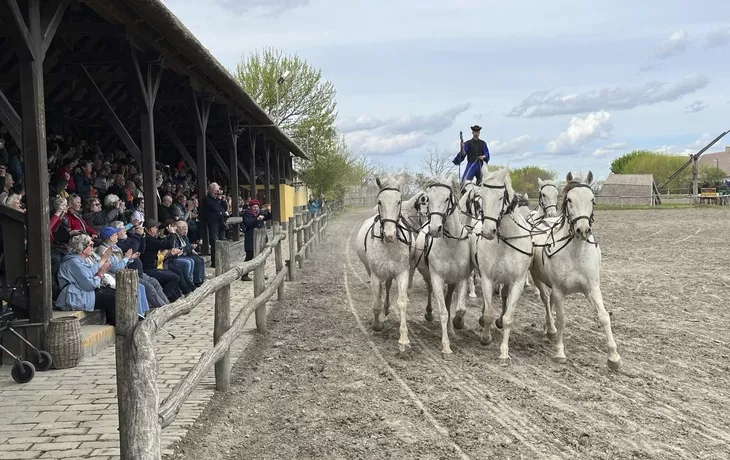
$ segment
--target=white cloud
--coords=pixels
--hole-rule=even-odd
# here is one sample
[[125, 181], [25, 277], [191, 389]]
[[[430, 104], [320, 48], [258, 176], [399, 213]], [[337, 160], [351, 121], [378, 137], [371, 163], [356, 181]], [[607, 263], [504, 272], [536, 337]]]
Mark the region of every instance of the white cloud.
[[310, 0], [213, 0], [213, 3], [224, 9], [236, 14], [255, 12], [268, 16], [276, 16], [286, 11], [306, 6], [310, 4]]
[[354, 119], [346, 120], [337, 123], [339, 129], [345, 134], [348, 141], [356, 151], [366, 152], [372, 155], [381, 155], [402, 153], [408, 150], [424, 146], [429, 140], [429, 136], [440, 133], [454, 124], [456, 117], [470, 108], [471, 103], [464, 103], [435, 113], [424, 115], [410, 115], [397, 118], [381, 119], [363, 115]]
[[595, 150], [592, 155], [595, 157], [603, 157], [608, 155], [618, 153], [616, 152], [627, 150], [627, 143], [618, 142], [616, 143], [612, 143], [605, 146], [600, 147]]
[[452, 126], [457, 116], [469, 109], [472, 103], [464, 103], [441, 111], [425, 115], [408, 115], [397, 118], [383, 119], [379, 119], [366, 116], [361, 116], [353, 120], [344, 120], [338, 123], [339, 129], [344, 133], [373, 130], [382, 128], [385, 133], [390, 134], [405, 134], [413, 132], [421, 132], [429, 134], [436, 134]]
[[705, 109], [707, 106], [704, 101], [700, 100], [697, 100], [692, 103], [688, 105], [684, 108], [684, 111], [688, 113], [694, 113], [699, 112]]
[[706, 38], [705, 48], [724, 47], [730, 45], [730, 27], [725, 27], [708, 32]]
[[656, 52], [656, 58], [663, 60], [667, 59], [682, 53], [682, 52], [686, 51], [690, 43], [690, 39], [687, 33], [683, 29], [675, 32], [667, 39], [661, 42]]
[[503, 141], [501, 140], [488, 141], [488, 146], [490, 151], [490, 155], [496, 155], [500, 156], [503, 155], [507, 156], [518, 155], [525, 155], [529, 145], [534, 140], [528, 135], [523, 135]]
[[606, 139], [610, 137], [613, 126], [610, 113], [603, 111], [588, 114], [584, 119], [577, 116], [573, 116], [566, 131], [560, 134], [556, 140], [549, 142], [546, 148], [549, 153], [559, 153], [563, 152], [570, 153], [575, 152], [578, 148], [583, 146], [594, 139]]
[[673, 82], [649, 82], [641, 86], [606, 88], [596, 91], [581, 93], [565, 94], [558, 92], [553, 94], [550, 89], [532, 93], [518, 106], [514, 107], [506, 115], [512, 117], [524, 116], [529, 118], [542, 117], [565, 114], [574, 114], [613, 109], [631, 109], [639, 106], [674, 101], [705, 87], [709, 84], [709, 78], [702, 74], [694, 74]]
[[682, 147], [674, 145], [666, 145], [654, 148], [653, 151], [672, 154], [683, 155], [687, 155], [694, 154], [709, 144], [716, 136], [710, 133], [703, 133], [696, 141], [689, 143]]
[[395, 154], [401, 153], [416, 148], [422, 147], [429, 142], [429, 138], [421, 132], [414, 132], [389, 136], [375, 135], [362, 131], [351, 133], [346, 135], [347, 142], [352, 147], [355, 152], [364, 153], [375, 156]]

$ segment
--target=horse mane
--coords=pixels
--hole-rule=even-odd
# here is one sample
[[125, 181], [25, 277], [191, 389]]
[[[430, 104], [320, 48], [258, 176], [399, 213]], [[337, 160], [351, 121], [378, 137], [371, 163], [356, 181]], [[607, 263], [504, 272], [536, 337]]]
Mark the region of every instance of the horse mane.
[[[508, 209], [506, 213], [514, 209], [517, 205], [517, 198], [516, 193], [512, 186], [511, 177], [508, 171], [504, 176], [504, 180], [503, 182], [506, 188], [509, 205]], [[490, 171], [484, 176], [482, 181], [482, 185], [487, 185], [491, 181], [497, 180], [497, 176], [503, 172], [502, 168], [496, 170]]]
[[444, 174], [439, 177], [429, 177], [425, 182], [424, 187], [423, 185], [424, 190], [430, 187], [438, 185], [441, 186], [445, 186], [449, 188], [457, 201], [457, 202], [461, 199], [462, 193], [461, 187], [454, 187], [454, 181], [448, 174]]
[[400, 190], [400, 185], [397, 179], [391, 175], [387, 175], [382, 177], [379, 177], [375, 184], [379, 186], [379, 190], [381, 191], [386, 188], [395, 188]]

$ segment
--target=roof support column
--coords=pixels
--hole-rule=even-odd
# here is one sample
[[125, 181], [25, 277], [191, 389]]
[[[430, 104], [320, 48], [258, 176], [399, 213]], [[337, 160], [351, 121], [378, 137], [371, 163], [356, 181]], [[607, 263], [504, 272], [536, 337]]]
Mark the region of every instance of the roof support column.
[[132, 57], [144, 104], [141, 110], [142, 163], [143, 185], [143, 191], [145, 199], [145, 217], [157, 220], [158, 216], [158, 195], [156, 183], [157, 174], [156, 165], [154, 114], [154, 107], [162, 75], [164, 70], [161, 66], [155, 71], [153, 64], [149, 62], [140, 64], [135, 48], [132, 45]]
[[272, 205], [271, 184], [270, 153], [272, 146], [272, 142], [265, 139], [264, 148], [265, 146], [265, 158], [264, 173], [265, 181], [264, 179], [265, 188], [266, 202]]
[[[230, 174], [229, 176], [230, 182], [231, 204], [233, 217], [239, 217], [239, 192], [238, 163], [238, 134], [235, 129], [230, 114], [227, 118], [228, 123], [229, 133], [228, 145], [230, 157]], [[240, 237], [240, 231], [237, 230], [232, 232], [234, 241], [239, 241]]]
[[[194, 118], [193, 122], [196, 134], [197, 168], [198, 191], [199, 203], [202, 207], [204, 198], [207, 194], [207, 163], [206, 140], [206, 133], [211, 105], [211, 101], [197, 95], [193, 89], [193, 104]], [[199, 226], [199, 233], [202, 240], [201, 248], [202, 254], [206, 255], [211, 254], [209, 246], [208, 230], [203, 218]]]
[[[17, 0], [0, 0], [0, 12], [5, 19], [5, 25], [10, 33], [19, 61], [21, 92], [21, 116], [16, 121], [21, 122], [22, 147], [25, 158], [25, 176], [33, 180], [25, 180], [27, 207], [27, 240], [36, 242], [28, 245], [28, 274], [36, 278], [29, 280], [29, 314], [31, 322], [47, 325], [52, 317], [52, 284], [48, 195], [48, 177], [46, 144], [45, 99], [43, 67], [45, 56], [68, 5], [66, 0], [54, 4], [52, 16], [41, 18], [40, 0], [28, 0], [27, 24]], [[42, 345], [42, 331], [31, 332], [31, 339]]]
[[275, 221], [280, 222], [283, 226], [284, 222], [281, 222], [281, 208], [282, 204], [281, 195], [281, 180], [280, 157], [282, 153], [282, 149], [277, 145], [274, 146], [275, 150], [274, 161], [275, 161], [274, 168], [274, 181], [275, 185], [274, 196], [273, 214], [272, 219]]
[[257, 134], [254, 128], [249, 128], [248, 133], [249, 138], [251, 155], [250, 162], [249, 179], [250, 185], [250, 195], [251, 199], [255, 199], [257, 195], [256, 192], [256, 166], [255, 162], [256, 156], [256, 138]]

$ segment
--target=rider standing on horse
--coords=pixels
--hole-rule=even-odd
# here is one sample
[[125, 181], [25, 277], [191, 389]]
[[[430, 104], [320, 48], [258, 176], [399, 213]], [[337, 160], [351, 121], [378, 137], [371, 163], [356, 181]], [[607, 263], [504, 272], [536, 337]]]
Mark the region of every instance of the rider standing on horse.
[[460, 151], [453, 160], [453, 164], [461, 164], [466, 157], [467, 165], [462, 178], [462, 184], [473, 179], [475, 176], [477, 179], [477, 183], [481, 183], [482, 179], [481, 167], [483, 162], [488, 163], [490, 158], [488, 147], [485, 141], [479, 139], [481, 128], [478, 124], [471, 127], [473, 138], [465, 142], [461, 141], [461, 147]]

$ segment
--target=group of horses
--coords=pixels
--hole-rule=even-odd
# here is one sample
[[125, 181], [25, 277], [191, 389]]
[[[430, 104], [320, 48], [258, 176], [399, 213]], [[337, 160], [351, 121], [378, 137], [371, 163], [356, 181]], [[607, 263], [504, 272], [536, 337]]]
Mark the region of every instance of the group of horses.
[[[463, 186], [457, 177], [446, 174], [429, 180], [423, 190], [406, 201], [402, 201], [402, 180], [392, 177], [380, 177], [376, 180], [379, 190], [375, 214], [364, 222], [358, 234], [357, 253], [370, 278], [372, 292], [373, 330], [381, 331], [390, 309], [390, 289], [394, 280], [397, 286], [396, 304], [400, 314], [399, 349], [404, 353], [410, 346], [407, 324], [408, 293], [416, 270], [422, 275], [429, 291], [425, 319], [432, 322], [432, 297], [439, 308], [442, 337], [442, 355], [446, 360], [452, 357], [450, 340], [455, 330], [464, 328], [467, 290], [475, 298], [474, 279], [480, 281], [483, 304], [479, 323], [482, 328], [481, 343], [488, 346], [492, 340], [492, 325], [503, 331], [499, 357], [504, 364], [509, 364], [509, 341], [518, 301], [531, 276], [545, 309], [544, 333], [556, 342], [555, 362], [566, 363], [563, 340], [565, 323], [564, 304], [567, 294], [582, 293], [594, 308], [605, 332], [608, 351], [608, 368], [618, 370], [621, 362], [612, 332], [609, 314], [604, 306], [600, 286], [601, 251], [592, 233], [594, 210], [593, 176], [590, 171], [584, 179], [568, 173], [562, 193], [553, 181], [538, 180], [540, 206], [532, 212], [526, 205], [526, 196], [519, 196], [512, 187], [508, 168], [492, 170], [483, 165], [481, 183], [468, 182]], [[499, 315], [492, 306], [495, 290], [501, 295], [502, 307]]]

